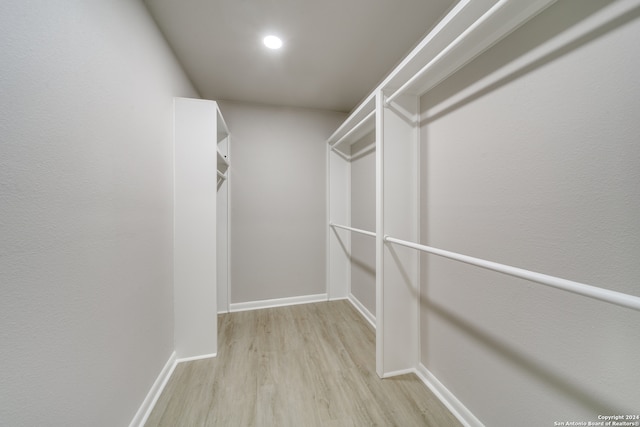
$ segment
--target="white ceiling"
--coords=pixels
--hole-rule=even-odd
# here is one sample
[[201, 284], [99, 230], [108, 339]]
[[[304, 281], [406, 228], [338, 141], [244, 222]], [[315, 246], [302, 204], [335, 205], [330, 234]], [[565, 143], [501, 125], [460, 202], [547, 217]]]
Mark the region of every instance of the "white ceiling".
[[[230, 100], [290, 106], [315, 108], [349, 112], [376, 86], [442, 16], [454, 4], [454, 0], [144, 0], [202, 98], [218, 100]], [[284, 40], [284, 47], [277, 51], [267, 50], [260, 41], [269, 32], [278, 35]]]

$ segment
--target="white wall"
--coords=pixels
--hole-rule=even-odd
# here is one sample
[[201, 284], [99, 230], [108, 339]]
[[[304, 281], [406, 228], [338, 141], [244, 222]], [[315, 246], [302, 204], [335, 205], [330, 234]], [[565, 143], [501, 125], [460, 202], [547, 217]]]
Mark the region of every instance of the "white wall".
[[0, 2], [0, 135], [0, 322], [2, 326], [0, 352], [0, 424], [15, 426], [128, 425], [173, 349], [172, 283], [172, 96], [197, 96], [140, 1], [85, 0], [7, 1]]
[[[640, 296], [640, 147], [638, 143], [640, 100], [640, 50], [636, 47], [640, 34], [640, 2], [614, 2], [571, 0], [557, 4], [422, 98], [422, 242], [433, 246]], [[421, 360], [423, 364], [487, 426], [553, 425], [554, 421], [597, 421], [598, 414], [637, 414], [639, 398], [640, 313], [431, 256], [422, 256]], [[619, 20], [609, 21], [611, 10], [627, 5], [636, 7]]]
[[[375, 132], [372, 132], [351, 146], [352, 159], [351, 164], [351, 226], [368, 231], [375, 232], [376, 228], [376, 210], [375, 199], [376, 195], [375, 166]], [[351, 233], [351, 293], [374, 317], [376, 312], [375, 266], [376, 258], [376, 251], [375, 238], [357, 233]]]
[[324, 111], [273, 107], [238, 103], [220, 102], [221, 110], [232, 133], [230, 195], [231, 282], [230, 302], [235, 303], [318, 294], [326, 292], [326, 170], [325, 140], [345, 118], [344, 114]]

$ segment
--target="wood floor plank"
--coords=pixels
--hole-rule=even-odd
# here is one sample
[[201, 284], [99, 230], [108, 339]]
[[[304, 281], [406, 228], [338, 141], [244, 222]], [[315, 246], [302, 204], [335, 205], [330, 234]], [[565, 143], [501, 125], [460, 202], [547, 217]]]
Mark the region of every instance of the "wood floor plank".
[[349, 302], [345, 300], [225, 314], [219, 316], [219, 350], [217, 358], [183, 363], [178, 365], [146, 423], [146, 427], [167, 426], [265, 426], [431, 426], [438, 427], [461, 426], [455, 418], [414, 374], [381, 380], [375, 372], [375, 332]]

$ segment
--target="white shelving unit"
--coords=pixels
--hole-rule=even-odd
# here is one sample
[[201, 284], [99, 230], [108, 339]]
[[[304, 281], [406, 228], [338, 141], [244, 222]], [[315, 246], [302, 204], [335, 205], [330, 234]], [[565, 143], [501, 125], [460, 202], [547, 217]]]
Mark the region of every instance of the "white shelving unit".
[[[425, 321], [438, 316], [421, 318], [421, 298], [429, 297], [420, 294], [420, 254], [425, 253], [468, 265], [535, 283], [640, 312], [640, 297], [633, 295], [595, 286], [420, 244], [420, 217], [427, 217], [432, 212], [420, 212], [420, 131], [421, 127], [420, 98], [428, 99], [431, 90], [554, 2], [554, 0], [473, 0], [461, 1], [353, 112], [329, 139], [327, 145], [329, 202], [328, 215], [328, 289], [332, 297], [349, 296], [352, 240], [361, 230], [351, 222], [351, 163], [353, 156], [348, 147], [363, 133], [371, 130], [371, 117], [375, 117], [376, 179], [376, 261], [375, 265], [376, 283], [376, 369], [379, 377], [389, 377], [410, 372], [416, 372], [465, 425], [483, 425], [472, 412], [420, 361], [421, 341], [430, 331], [424, 329]], [[636, 2], [620, 3], [603, 13], [598, 19], [614, 22], [638, 6]], [[581, 33], [577, 31], [570, 37], [575, 41]]]
[[218, 176], [217, 185], [217, 284], [217, 311], [220, 313], [229, 311], [229, 302], [230, 288], [229, 273], [230, 269], [229, 262], [230, 245], [229, 232], [229, 220], [230, 156], [230, 148], [231, 136], [228, 128], [219, 108], [217, 107], [216, 115], [217, 119], [217, 172]]
[[226, 192], [221, 197], [221, 190], [227, 187], [229, 132], [216, 102], [196, 99], [176, 98], [174, 102], [174, 147], [175, 151], [174, 188], [174, 307], [176, 356], [180, 360], [190, 360], [215, 356], [217, 352], [217, 295], [221, 276], [224, 281], [221, 286], [227, 289], [227, 207]]
[[[416, 296], [419, 290], [419, 251], [385, 243], [386, 235], [414, 242], [419, 240], [419, 99], [424, 94], [554, 2], [556, 0], [464, 0], [459, 2], [417, 46], [353, 112], [328, 140], [328, 219], [331, 224], [350, 226], [350, 167], [351, 155], [345, 149], [365, 133], [375, 129], [376, 163], [376, 309], [377, 374], [381, 377], [388, 377], [416, 370], [419, 364], [419, 300]], [[328, 291], [331, 298], [348, 297], [350, 288], [350, 231], [342, 231], [338, 240], [334, 225], [328, 225]]]
[[217, 170], [220, 172], [224, 174], [229, 166], [229, 163], [225, 155], [223, 155], [220, 151], [220, 149], [218, 149], [217, 154]]
[[226, 174], [229, 167], [229, 159], [228, 161], [229, 147], [230, 133], [219, 108], [216, 103], [217, 138], [217, 166], [218, 176], [223, 179], [227, 178]]

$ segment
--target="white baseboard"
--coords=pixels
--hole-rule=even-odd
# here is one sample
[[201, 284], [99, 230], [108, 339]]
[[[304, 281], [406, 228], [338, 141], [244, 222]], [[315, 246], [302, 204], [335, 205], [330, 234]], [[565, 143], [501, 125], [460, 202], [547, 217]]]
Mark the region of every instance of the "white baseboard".
[[202, 355], [183, 358], [176, 359], [175, 363], [177, 364], [180, 363], [199, 360], [217, 357], [217, 353], [211, 353], [213, 354], [208, 354]]
[[174, 350], [160, 373], [137, 412], [130, 424], [129, 427], [143, 427], [147, 420], [155, 405], [176, 367], [178, 363], [186, 362], [216, 357], [217, 353], [184, 358], [178, 359]]
[[415, 368], [407, 368], [409, 369], [404, 369], [383, 373], [382, 379], [383, 378], [391, 378], [397, 376], [409, 374], [413, 373], [417, 373]]
[[157, 401], [165, 387], [175, 368], [176, 364], [176, 352], [174, 351], [164, 366], [148, 393], [128, 427], [143, 427], [147, 420]]
[[325, 292], [324, 294], [311, 295], [265, 300], [230, 304], [229, 312], [235, 312], [268, 308], [302, 304], [319, 302], [328, 300], [328, 296]]
[[376, 329], [376, 321], [375, 317], [356, 297], [352, 294], [348, 295], [348, 299], [351, 303], [363, 316], [366, 320], [370, 323], [374, 330]]
[[482, 423], [471, 411], [432, 374], [423, 364], [419, 364], [417, 369], [415, 371], [416, 374], [423, 382], [438, 398], [451, 412], [465, 427], [485, 427]]

